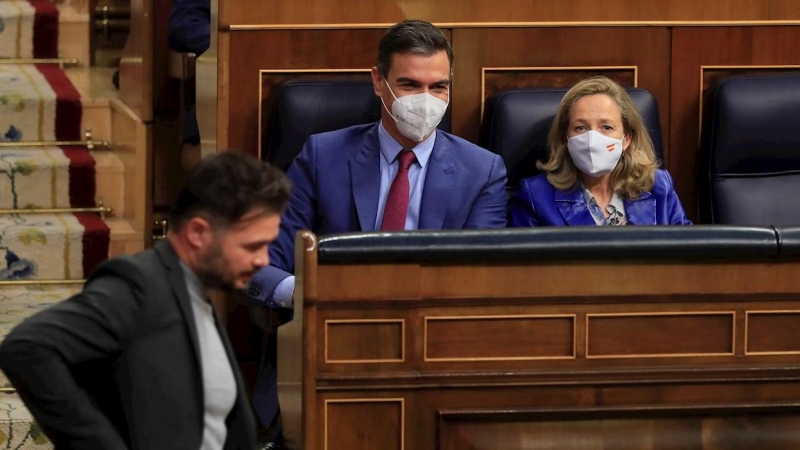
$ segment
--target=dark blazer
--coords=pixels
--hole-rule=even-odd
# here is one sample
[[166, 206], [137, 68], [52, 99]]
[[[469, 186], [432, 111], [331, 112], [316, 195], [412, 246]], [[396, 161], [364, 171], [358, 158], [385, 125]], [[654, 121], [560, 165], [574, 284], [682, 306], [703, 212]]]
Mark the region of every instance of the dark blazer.
[[[320, 235], [358, 231], [374, 231], [377, 214], [380, 183], [380, 148], [377, 122], [311, 136], [288, 170], [288, 175], [293, 187], [289, 208], [283, 216], [279, 238], [270, 245], [270, 266], [263, 269], [255, 276], [251, 285], [257, 286], [256, 298], [269, 303], [274, 288], [294, 270], [294, 241], [297, 230], [308, 229]], [[426, 175], [420, 208], [419, 229], [435, 229], [503, 228], [506, 224], [506, 203], [505, 199], [506, 169], [501, 157], [462, 139], [438, 130]]]
[[194, 53], [199, 56], [209, 48], [211, 35], [210, 24], [211, 19], [210, 10], [210, 0], [175, 0], [170, 14], [169, 23], [168, 42], [171, 48], [179, 52], [188, 53]]
[[[31, 317], [13, 329], [0, 346], [0, 365], [40, 425], [57, 448], [87, 449], [197, 450], [201, 443], [204, 424], [203, 390], [196, 328], [183, 273], [176, 254], [167, 241], [136, 255], [114, 258], [101, 265], [87, 282], [82, 292]], [[236, 379], [238, 398], [227, 420], [228, 432], [225, 450], [253, 449], [255, 445], [255, 427], [235, 358], [223, 328], [216, 322]]]
[[[544, 173], [521, 180], [517, 194], [509, 200], [509, 226], [518, 227], [580, 225], [596, 225], [587, 205], [581, 189], [577, 187], [567, 191], [554, 188], [548, 181]], [[634, 200], [622, 199], [629, 225], [690, 225], [691, 221], [686, 216], [683, 208], [674, 190], [672, 180], [665, 170], [657, 170], [653, 188]]]

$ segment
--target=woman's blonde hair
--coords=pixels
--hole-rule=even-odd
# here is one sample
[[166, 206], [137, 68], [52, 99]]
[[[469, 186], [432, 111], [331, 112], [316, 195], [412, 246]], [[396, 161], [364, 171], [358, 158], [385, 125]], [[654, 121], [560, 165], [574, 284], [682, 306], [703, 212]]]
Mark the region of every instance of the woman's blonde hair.
[[571, 108], [578, 99], [588, 95], [603, 94], [614, 100], [621, 110], [624, 134], [630, 136], [630, 142], [619, 163], [612, 172], [611, 179], [613, 191], [628, 199], [634, 199], [652, 188], [658, 163], [655, 155], [652, 141], [635, 104], [623, 87], [606, 77], [599, 76], [586, 79], [579, 82], [570, 89], [563, 98], [548, 135], [549, 159], [545, 163], [537, 162], [537, 168], [545, 173], [550, 184], [561, 190], [568, 190], [574, 187], [578, 180], [578, 170], [571, 159], [567, 147], [567, 133], [569, 125]]

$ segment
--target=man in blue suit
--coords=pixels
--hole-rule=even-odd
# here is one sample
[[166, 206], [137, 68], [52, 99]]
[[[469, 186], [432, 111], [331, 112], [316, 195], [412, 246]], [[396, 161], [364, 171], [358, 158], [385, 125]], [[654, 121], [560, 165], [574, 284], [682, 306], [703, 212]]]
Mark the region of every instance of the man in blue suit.
[[[270, 307], [291, 308], [294, 288], [294, 236], [299, 229], [309, 229], [320, 235], [357, 231], [436, 229], [501, 228], [506, 224], [506, 170], [500, 157], [462, 139], [436, 129], [449, 104], [452, 73], [453, 50], [442, 32], [428, 22], [406, 21], [389, 28], [379, 45], [376, 66], [371, 69], [374, 91], [383, 104], [380, 122], [311, 136], [287, 172], [293, 188], [289, 207], [282, 219], [280, 237], [270, 246], [270, 265], [259, 272], [251, 282], [250, 295]], [[270, 425], [277, 411], [277, 397], [274, 368], [263, 362], [256, 389], [256, 409], [263, 424]]]

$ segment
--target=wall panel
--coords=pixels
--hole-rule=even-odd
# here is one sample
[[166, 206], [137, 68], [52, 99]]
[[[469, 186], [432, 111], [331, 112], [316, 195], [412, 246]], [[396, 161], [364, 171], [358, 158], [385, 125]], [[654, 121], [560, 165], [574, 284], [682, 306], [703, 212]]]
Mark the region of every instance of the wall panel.
[[261, 24], [298, 24], [393, 23], [406, 18], [419, 18], [440, 23], [467, 22], [556, 22], [589, 21], [714, 21], [751, 20], [800, 19], [800, 4], [794, 0], [614, 0], [599, 2], [588, 0], [506, 0], [499, 8], [496, 2], [480, 0], [462, 0], [455, 4], [449, 0], [401, 0], [390, 2], [376, 2], [372, 0], [307, 0], [303, 2], [266, 2], [259, 0], [239, 0], [231, 2], [224, 25]]

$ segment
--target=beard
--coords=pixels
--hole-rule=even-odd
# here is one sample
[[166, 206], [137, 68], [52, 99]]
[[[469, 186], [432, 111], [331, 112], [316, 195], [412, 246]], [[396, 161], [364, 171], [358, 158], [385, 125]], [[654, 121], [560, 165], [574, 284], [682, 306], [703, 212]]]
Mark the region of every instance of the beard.
[[226, 258], [224, 257], [221, 246], [218, 242], [214, 241], [211, 245], [206, 253], [197, 257], [195, 273], [203, 286], [209, 289], [215, 289], [230, 292], [240, 291], [241, 289], [236, 287], [236, 277], [228, 270], [230, 265]]

